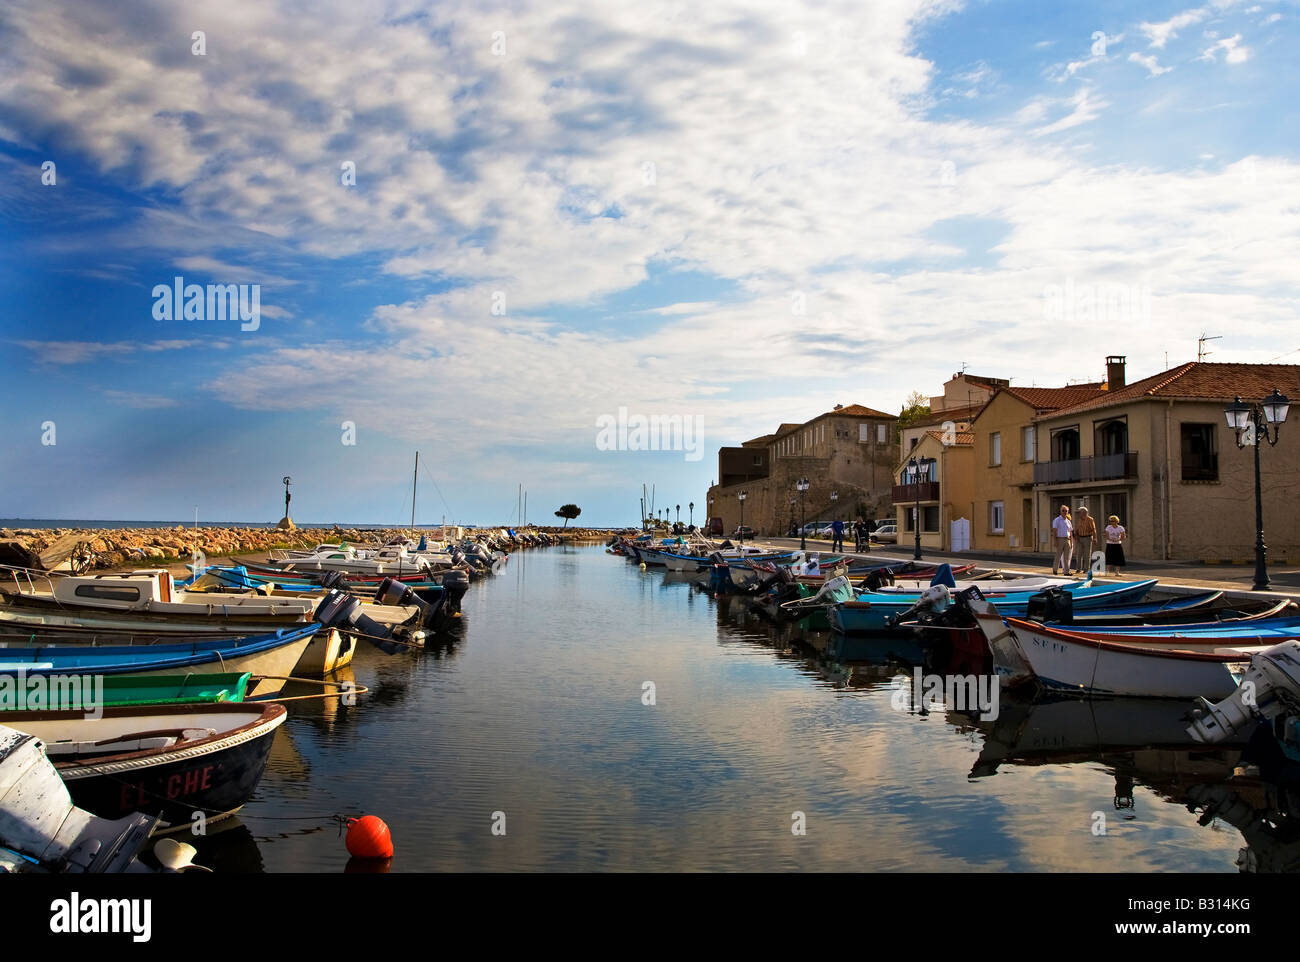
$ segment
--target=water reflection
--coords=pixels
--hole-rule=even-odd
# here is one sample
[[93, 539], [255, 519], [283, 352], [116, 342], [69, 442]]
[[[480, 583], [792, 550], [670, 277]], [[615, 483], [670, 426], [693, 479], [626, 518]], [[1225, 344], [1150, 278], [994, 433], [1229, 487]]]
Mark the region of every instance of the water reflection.
[[[1200, 751], [1185, 739], [1182, 704], [1132, 702], [1001, 702], [998, 718], [982, 721], [977, 712], [897, 710], [893, 705], [897, 674], [971, 672], [980, 668], [963, 653], [919, 646], [905, 636], [845, 639], [805, 622], [772, 625], [742, 596], [711, 597], [696, 577], [639, 568], [594, 547], [517, 552], [500, 575], [476, 581], [464, 599], [464, 623], [427, 650], [388, 656], [362, 648], [352, 666], [355, 680], [371, 689], [352, 706], [297, 701], [277, 736], [268, 772], [242, 819], [253, 830], [236, 837], [226, 864], [271, 871], [360, 871], [380, 866], [351, 864], [332, 815], [377, 814], [390, 824], [397, 852], [390, 871], [470, 870], [1235, 871], [1239, 848], [1261, 846], [1258, 811], [1283, 812], [1247, 780], [1264, 781], [1262, 763], [1242, 756], [1244, 745]], [[1093, 836], [1090, 816], [1101, 809], [1109, 816], [1109, 834]], [[1259, 852], [1255, 866], [1290, 864], [1283, 855]], [[495, 812], [506, 813], [507, 835], [491, 832]], [[795, 811], [807, 817], [806, 835], [791, 832]], [[645, 682], [654, 682], [655, 699], [643, 702]], [[1210, 828], [1197, 824], [1212, 805]], [[1225, 788], [1223, 797], [1196, 793]]]

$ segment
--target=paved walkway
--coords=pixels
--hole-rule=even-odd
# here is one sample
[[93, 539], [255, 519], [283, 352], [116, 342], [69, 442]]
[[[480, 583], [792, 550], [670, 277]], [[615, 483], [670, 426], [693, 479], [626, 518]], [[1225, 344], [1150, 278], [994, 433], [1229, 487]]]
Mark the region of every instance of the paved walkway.
[[[1097, 582], [1158, 578], [1161, 584], [1199, 590], [1214, 589], [1244, 593], [1257, 598], [1271, 594], [1300, 600], [1300, 566], [1270, 566], [1268, 572], [1271, 584], [1271, 592], [1253, 592], [1254, 565], [1209, 566], [1198, 563], [1134, 561], [1123, 570], [1121, 579], [1096, 577]], [[975, 565], [1035, 575], [1051, 575], [1052, 554], [1031, 552], [1005, 553], [991, 552], [945, 553], [923, 548], [922, 556], [925, 561]], [[868, 553], [844, 552], [852, 557], [889, 561], [910, 561], [916, 552], [913, 545], [873, 545]], [[799, 547], [799, 538], [762, 538], [754, 543], [787, 549]], [[808, 538], [808, 550], [830, 554], [831, 540]]]

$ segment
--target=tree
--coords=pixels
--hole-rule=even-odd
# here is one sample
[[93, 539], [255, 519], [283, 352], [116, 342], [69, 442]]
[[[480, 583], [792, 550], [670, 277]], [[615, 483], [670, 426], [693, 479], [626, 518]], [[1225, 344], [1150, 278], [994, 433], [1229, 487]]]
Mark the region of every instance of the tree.
[[567, 521], [576, 518], [581, 514], [581, 508], [574, 504], [566, 504], [554, 513], [557, 517], [565, 518], [565, 523], [564, 527], [567, 529]]
[[931, 412], [928, 398], [919, 391], [913, 391], [907, 398], [904, 404], [898, 420], [899, 429], [902, 429], [917, 421], [929, 416]]

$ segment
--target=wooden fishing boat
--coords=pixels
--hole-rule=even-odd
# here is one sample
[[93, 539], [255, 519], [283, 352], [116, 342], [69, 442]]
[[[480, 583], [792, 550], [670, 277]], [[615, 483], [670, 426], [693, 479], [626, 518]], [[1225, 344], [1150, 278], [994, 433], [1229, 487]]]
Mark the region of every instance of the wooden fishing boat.
[[[93, 679], [94, 699], [100, 707], [125, 707], [176, 704], [196, 704], [244, 701], [251, 678], [251, 673], [196, 673], [185, 675], [120, 675]], [[45, 710], [68, 710], [83, 708], [83, 693], [91, 689], [89, 685], [74, 695], [67, 685], [49, 685], [45, 694], [48, 703], [42, 706]], [[0, 706], [0, 711], [13, 711], [9, 706]]]
[[285, 629], [269, 634], [239, 638], [141, 646], [12, 646], [0, 648], [0, 673], [13, 674], [22, 669], [28, 676], [62, 674], [121, 675], [144, 674], [186, 675], [213, 669], [227, 672], [250, 673], [253, 677], [247, 690], [250, 696], [265, 697], [278, 693], [321, 627], [314, 623], [291, 629]]
[[1194, 651], [1183, 648], [1154, 647], [1131, 642], [1121, 643], [1012, 617], [1003, 618], [989, 601], [971, 601], [970, 606], [993, 654], [995, 668], [1004, 679], [1024, 681], [1026, 668], [1037, 684], [1046, 689], [1078, 693], [1150, 698], [1223, 698], [1237, 689], [1238, 680], [1258, 646]]
[[[902, 593], [888, 594], [875, 592], [860, 594], [856, 601], [846, 602], [830, 610], [830, 621], [835, 630], [846, 632], [890, 630], [890, 621], [913, 607], [920, 599], [920, 593]], [[1074, 608], [1091, 610], [1111, 605], [1135, 602], [1147, 594], [1156, 583], [1155, 578], [1146, 581], [1099, 585], [1081, 582], [1060, 586], [1072, 596]], [[1030, 596], [1035, 593], [1028, 590], [1005, 592], [989, 587], [979, 589], [985, 598], [995, 601], [1004, 614], [1022, 616], [1027, 614]]]
[[73, 711], [5, 713], [5, 725], [41, 739], [76, 805], [102, 818], [116, 819], [137, 812], [161, 817], [160, 830], [191, 827], [194, 812], [202, 812], [209, 823], [237, 812], [252, 796], [264, 772], [275, 731], [288, 717], [283, 704], [218, 703], [206, 705], [176, 705], [106, 708], [101, 718], [87, 718], [84, 712]]
[[38, 737], [0, 725], [0, 872], [113, 873], [133, 869], [136, 857], [147, 843], [158, 823], [157, 817], [133, 811], [115, 819], [101, 818], [74, 805], [65, 782], [47, 756], [44, 745]]

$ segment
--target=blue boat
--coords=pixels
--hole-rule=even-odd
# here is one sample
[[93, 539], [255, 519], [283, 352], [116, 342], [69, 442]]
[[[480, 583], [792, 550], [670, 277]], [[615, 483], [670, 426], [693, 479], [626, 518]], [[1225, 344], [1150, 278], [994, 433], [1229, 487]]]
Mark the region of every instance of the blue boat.
[[219, 671], [253, 674], [247, 694], [261, 698], [278, 693], [321, 626], [317, 622], [262, 635], [187, 643], [133, 645], [15, 646], [0, 647], [0, 675], [15, 675], [21, 672], [27, 676], [77, 675], [164, 674], [169, 675]]
[[[835, 606], [830, 612], [830, 623], [834, 630], [844, 633], [889, 631], [888, 619], [906, 612], [916, 604], [921, 592], [893, 593], [875, 593], [860, 594], [858, 599]], [[1079, 582], [1060, 586], [1070, 594], [1075, 609], [1095, 609], [1140, 601], [1157, 583], [1156, 578], [1142, 581], [1115, 585], [1095, 585], [1090, 582]], [[993, 600], [1000, 614], [1022, 618], [1027, 616], [1030, 596], [1038, 592], [1029, 590], [1005, 593], [981, 589], [986, 599]]]

